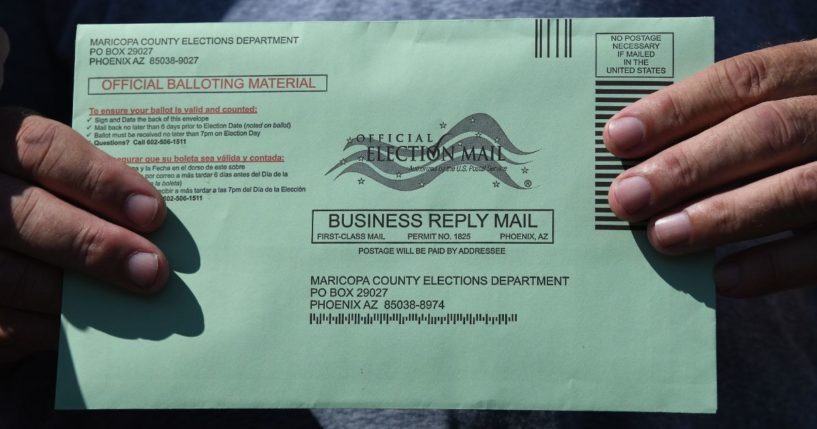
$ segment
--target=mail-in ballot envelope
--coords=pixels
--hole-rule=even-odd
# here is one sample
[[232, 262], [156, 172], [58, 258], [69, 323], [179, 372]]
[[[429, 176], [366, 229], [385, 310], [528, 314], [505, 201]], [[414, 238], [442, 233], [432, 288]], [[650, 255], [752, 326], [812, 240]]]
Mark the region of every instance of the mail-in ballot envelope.
[[56, 403], [59, 409], [344, 407], [712, 412], [716, 409], [715, 316], [710, 254], [670, 258], [655, 253], [645, 237], [645, 225], [622, 222], [610, 210], [606, 196], [612, 179], [639, 160], [619, 160], [604, 148], [601, 131], [608, 117], [637, 99], [687, 77], [713, 62], [713, 19], [542, 19], [502, 20], [119, 25], [80, 25], [77, 36], [73, 126], [90, 142], [141, 173], [163, 193], [170, 215], [161, 230], [149, 236], [167, 255], [173, 272], [164, 291], [153, 297], [136, 296], [75, 273], [66, 273]]

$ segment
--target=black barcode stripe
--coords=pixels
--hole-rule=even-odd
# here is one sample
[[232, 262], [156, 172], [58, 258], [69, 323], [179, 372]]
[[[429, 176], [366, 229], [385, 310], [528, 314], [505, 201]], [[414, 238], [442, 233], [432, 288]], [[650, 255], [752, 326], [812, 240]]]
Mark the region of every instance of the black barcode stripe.
[[672, 81], [648, 81], [626, 80], [597, 80], [596, 83], [597, 86], [668, 86], [672, 84]]
[[546, 37], [547, 45], [547, 56], [549, 59], [551, 55], [550, 52], [551, 52], [550, 47], [550, 40], [551, 28], [550, 19], [548, 19], [547, 22], [547, 39]]
[[638, 100], [640, 98], [633, 98], [629, 97], [625, 98], [621, 97], [597, 97], [595, 102], [617, 102], [632, 103]]
[[617, 112], [621, 110], [627, 106], [619, 105], [598, 105], [600, 106], [596, 106], [596, 111], [610, 111]]
[[534, 23], [535, 30], [534, 41], [534, 58], [539, 58], [539, 40], [540, 36], [539, 29], [539, 20], [535, 18]]
[[620, 219], [615, 216], [595, 216], [595, 220], [598, 221], [619, 221]]
[[611, 154], [607, 154], [610, 156], [603, 156], [597, 155], [595, 159], [598, 162], [613, 162], [625, 166], [629, 167], [637, 165], [644, 160], [642, 159], [624, 159], [616, 157]]
[[630, 224], [624, 223], [626, 224], [596, 224], [595, 227], [596, 230], [646, 230], [646, 225], [638, 224]]
[[645, 95], [650, 94], [657, 91], [656, 89], [596, 89], [596, 94], [614, 94], [618, 95], [631, 94], [636, 94]]
[[569, 20], [565, 19], [564, 26], [564, 57], [566, 57], [567, 58], [569, 54], [568, 50], [569, 40], [569, 28], [568, 21]]
[[560, 24], [558, 18], [556, 21], [555, 42], [555, 54], [556, 58], [559, 58], [559, 28]]

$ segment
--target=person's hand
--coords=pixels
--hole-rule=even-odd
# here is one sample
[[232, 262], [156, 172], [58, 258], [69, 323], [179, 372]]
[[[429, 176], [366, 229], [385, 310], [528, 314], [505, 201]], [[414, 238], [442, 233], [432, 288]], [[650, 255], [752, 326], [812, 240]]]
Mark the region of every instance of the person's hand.
[[[142, 293], [155, 292], [163, 285], [169, 274], [168, 262], [162, 252], [148, 240], [133, 231], [146, 232], [158, 229], [167, 211], [161, 195], [146, 179], [123, 163], [108, 156], [66, 125], [27, 113], [22, 109], [0, 109], [0, 362], [13, 361], [37, 350], [54, 348], [57, 344], [63, 267], [79, 271], [127, 289]], [[0, 71], [8, 50], [8, 39], [0, 28]]]
[[720, 294], [735, 297], [755, 296], [781, 290], [817, 284], [817, 233], [811, 229], [817, 222], [817, 131], [817, 39], [764, 49], [722, 61], [683, 81], [649, 95], [614, 115], [605, 126], [604, 141], [609, 151], [622, 158], [650, 158], [615, 178], [608, 195], [611, 208], [618, 217], [631, 221], [649, 220], [647, 237], [656, 249], [667, 254], [681, 254], [791, 229], [796, 230], [793, 237], [756, 247], [727, 257], [716, 266], [715, 279]]

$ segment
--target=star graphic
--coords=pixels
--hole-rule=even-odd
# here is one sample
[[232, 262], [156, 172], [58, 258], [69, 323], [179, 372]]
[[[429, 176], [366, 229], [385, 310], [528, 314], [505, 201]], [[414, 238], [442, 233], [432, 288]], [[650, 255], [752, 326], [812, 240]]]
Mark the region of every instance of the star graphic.
[[441, 122], [440, 124], [440, 128], [443, 129], [444, 129], [448, 126], [447, 125], [445, 122]]
[[477, 137], [481, 137], [482, 136], [481, 132], [478, 131], [475, 133]]
[[469, 120], [472, 124], [473, 123], [475, 122], [475, 118], [474, 117], [470, 117]]
[[365, 179], [361, 178], [358, 179], [358, 184], [361, 185], [363, 185], [365, 183]]
[[422, 182], [420, 182], [420, 187], [424, 187], [424, 183]]
[[358, 157], [358, 161], [363, 161], [364, 159], [364, 158], [362, 155]]
[[498, 181], [494, 181], [493, 184], [494, 187], [497, 188], [500, 186], [500, 182]]
[[399, 178], [397, 179], [401, 178], [402, 174], [401, 173], [397, 173], [396, 176], [396, 178]]
[[347, 162], [345, 158], [340, 161], [341, 164], [345, 164]]
[[460, 147], [461, 146], [463, 145], [463, 142], [461, 141], [457, 143]]
[[522, 172], [523, 174], [527, 174], [529, 170], [527, 167], [522, 167]]
[[495, 142], [499, 142], [501, 139], [502, 138], [498, 136], [494, 138]]
[[353, 138], [351, 137], [347, 137], [347, 143], [351, 143], [353, 140]]

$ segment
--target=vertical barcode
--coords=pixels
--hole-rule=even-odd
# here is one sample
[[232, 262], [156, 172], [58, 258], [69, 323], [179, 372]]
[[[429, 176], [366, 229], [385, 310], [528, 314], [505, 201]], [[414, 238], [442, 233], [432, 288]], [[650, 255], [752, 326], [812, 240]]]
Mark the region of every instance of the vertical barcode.
[[595, 85], [595, 104], [594, 127], [595, 133], [594, 156], [595, 163], [594, 174], [594, 217], [596, 230], [646, 230], [646, 223], [631, 223], [618, 219], [613, 213], [609, 205], [607, 197], [608, 191], [613, 179], [625, 170], [638, 164], [642, 159], [625, 160], [615, 156], [606, 149], [603, 140], [603, 130], [607, 121], [620, 110], [645, 96], [674, 83], [670, 81], [652, 80], [596, 80]]
[[534, 19], [534, 58], [573, 58], [573, 19]]

